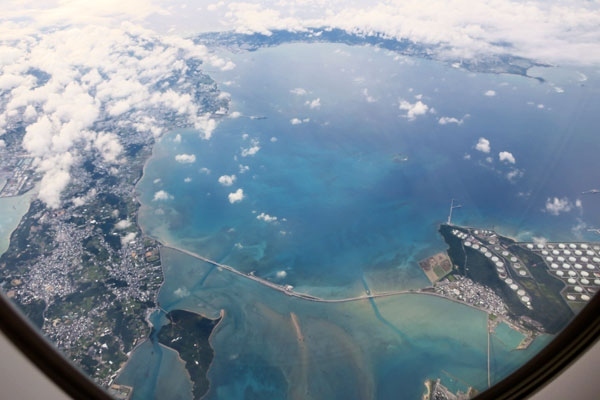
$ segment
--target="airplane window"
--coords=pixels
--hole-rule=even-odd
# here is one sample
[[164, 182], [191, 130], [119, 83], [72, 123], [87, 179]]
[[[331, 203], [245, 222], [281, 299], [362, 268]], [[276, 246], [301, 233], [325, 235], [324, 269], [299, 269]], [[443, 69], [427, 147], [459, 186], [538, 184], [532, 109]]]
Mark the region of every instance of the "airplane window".
[[[29, 319], [23, 324], [7, 310], [1, 328], [24, 346], [39, 339], [17, 333], [31, 325], [46, 338], [39, 348], [42, 355], [58, 349], [68, 363], [30, 355], [51, 376], [80, 376], [81, 386], [94, 388], [88, 398], [157, 399], [432, 399], [511, 398], [526, 396], [580, 353], [598, 337], [597, 291], [600, 286], [600, 141], [597, 136], [600, 104], [600, 8], [591, 2], [449, 2], [350, 1], [148, 2], [134, 0], [126, 4], [46, 1], [0, 6], [0, 283], [3, 295]], [[78, 386], [67, 393], [86, 398]]]

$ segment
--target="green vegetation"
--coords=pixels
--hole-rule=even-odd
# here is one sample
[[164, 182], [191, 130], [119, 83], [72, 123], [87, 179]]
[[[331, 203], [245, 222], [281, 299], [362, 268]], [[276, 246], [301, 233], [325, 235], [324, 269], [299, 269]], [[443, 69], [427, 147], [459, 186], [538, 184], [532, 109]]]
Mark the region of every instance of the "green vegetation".
[[526, 307], [520, 300], [518, 296], [498, 275], [494, 263], [480, 252], [470, 247], [464, 247], [461, 240], [450, 232], [455, 228], [464, 232], [467, 230], [443, 224], [440, 228], [440, 232], [449, 246], [448, 253], [454, 265], [458, 265], [458, 273], [467, 277], [490, 288], [501, 297], [509, 309], [509, 313], [515, 319], [525, 316], [539, 322], [548, 333], [557, 333], [567, 325], [574, 315], [569, 307], [560, 294], [564, 284], [549, 274], [542, 259], [536, 254], [525, 249], [510, 239], [498, 236], [500, 243], [521, 260], [533, 277], [513, 277], [514, 281], [525, 288], [530, 297], [533, 310]]
[[220, 320], [211, 320], [190, 312], [181, 310], [174, 310], [166, 315], [172, 323], [165, 326], [159, 331], [158, 336], [160, 343], [177, 351], [186, 364], [186, 368], [190, 375], [194, 385], [193, 392], [195, 399], [200, 399], [208, 390], [209, 383], [207, 377], [207, 371], [214, 357], [214, 353], [209, 343], [209, 338], [216, 325]]

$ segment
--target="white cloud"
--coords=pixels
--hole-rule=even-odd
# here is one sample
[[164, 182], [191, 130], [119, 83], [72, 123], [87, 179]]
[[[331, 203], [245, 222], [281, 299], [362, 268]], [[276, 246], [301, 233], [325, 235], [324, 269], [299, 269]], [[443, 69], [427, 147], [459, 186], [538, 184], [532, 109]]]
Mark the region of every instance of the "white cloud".
[[306, 101], [305, 104], [309, 106], [312, 109], [316, 109], [320, 108], [321, 105], [320, 98], [317, 98], [311, 101]]
[[377, 99], [370, 95], [369, 96], [368, 89], [366, 88], [364, 88], [362, 92], [365, 99], [368, 103], [373, 103], [377, 102]]
[[291, 124], [294, 125], [298, 125], [302, 123], [302, 120], [298, 118], [292, 118], [290, 121]]
[[278, 218], [276, 216], [272, 216], [268, 214], [264, 213], [260, 213], [256, 218], [259, 220], [261, 220], [268, 223], [272, 223], [277, 222]]
[[496, 92], [493, 90], [487, 90], [484, 94], [485, 96], [492, 97], [496, 95]]
[[115, 229], [116, 229], [120, 230], [129, 228], [132, 224], [132, 222], [128, 220], [119, 220], [115, 225]]
[[283, 279], [287, 277], [287, 272], [283, 270], [281, 270], [276, 272], [276, 278], [279, 279]]
[[135, 232], [130, 232], [125, 235], [121, 237], [121, 242], [122, 246], [124, 246], [132, 242], [136, 239], [137, 235]]
[[241, 156], [244, 157], [252, 156], [256, 154], [260, 150], [259, 141], [255, 139], [254, 138], [251, 142], [251, 146], [247, 148], [242, 148], [241, 151]]
[[548, 198], [546, 202], [544, 210], [552, 215], [558, 216], [559, 214], [569, 212], [573, 209], [573, 203], [566, 197], [562, 198], [554, 197], [552, 198]]
[[229, 194], [228, 197], [229, 202], [232, 204], [239, 202], [241, 202], [245, 197], [243, 190], [244, 189], [239, 188], [234, 192]]
[[174, 290], [173, 294], [178, 298], [184, 298], [189, 296], [190, 294], [189, 290], [188, 289], [184, 287], [181, 287]]
[[518, 179], [522, 177], [524, 175], [523, 171], [520, 170], [515, 168], [516, 169], [513, 169], [506, 174], [506, 176], [509, 181], [514, 182]]
[[271, 137], [270, 140], [270, 142], [274, 143], [278, 141], [277, 137]]
[[233, 184], [236, 180], [236, 176], [234, 175], [223, 175], [218, 178], [218, 182], [222, 185], [227, 187], [233, 185]]
[[410, 121], [414, 120], [417, 116], [426, 114], [429, 110], [429, 106], [424, 103], [420, 100], [415, 103], [411, 103], [405, 100], [401, 100], [399, 107], [399, 109], [407, 111], [406, 116]]
[[211, 171], [209, 168], [203, 167], [198, 171], [202, 174], [207, 175], [208, 175], [212, 172]]
[[173, 142], [177, 143], [181, 143], [182, 139], [181, 135], [179, 134], [178, 134], [174, 137]]
[[240, 164], [239, 167], [239, 173], [242, 174], [243, 174], [249, 171], [250, 169], [250, 167], [249, 166]]
[[241, 112], [237, 111], [236, 111], [229, 113], [229, 117], [233, 119], [236, 119], [242, 116]]
[[300, 88], [295, 88], [291, 90], [290, 89], [290, 93], [300, 96], [306, 95], [308, 93], [306, 89]]
[[490, 143], [488, 139], [481, 137], [478, 141], [475, 147], [475, 149], [481, 152], [488, 153], [490, 153], [491, 149]]
[[156, 191], [153, 197], [153, 201], [164, 201], [173, 199], [173, 196], [171, 195], [167, 192], [163, 190]]
[[[166, 128], [174, 125], [198, 128], [207, 139], [216, 126], [216, 121], [196, 103], [196, 87], [188, 84], [190, 66], [211, 57], [204, 46], [195, 44], [190, 40], [156, 33], [120, 19], [140, 6], [138, 17], [143, 18], [148, 8], [134, 0], [111, 10], [109, 19], [108, 8], [94, 4], [83, 7], [84, 1], [74, 0], [55, 7], [47, 4], [32, 8], [30, 3], [22, 4], [22, 9], [6, 6], [3, 10], [3, 17], [7, 23], [0, 26], [0, 85], [6, 88], [18, 83], [12, 90], [4, 93], [0, 113], [0, 131], [8, 124], [23, 124], [25, 132], [21, 146], [36, 159], [34, 164], [41, 175], [40, 199], [52, 207], [60, 207], [60, 194], [71, 181], [73, 170], [81, 167], [81, 162], [91, 150], [101, 156], [94, 159], [98, 163], [113, 164], [125, 161], [122, 136], [133, 131], [140, 134], [139, 141], [159, 136]], [[117, 24], [98, 25], [84, 23], [95, 12], [103, 22], [119, 20]], [[42, 82], [30, 74], [30, 70], [39, 70], [51, 78]], [[168, 79], [178, 84], [158, 84]], [[28, 15], [26, 24], [17, 15]], [[75, 9], [77, 13], [71, 14], [64, 11]], [[65, 158], [69, 162], [53, 162]], [[45, 25], [58, 22], [60, 26]], [[58, 12], [63, 16], [55, 20]], [[77, 14], [76, 21], [69, 18]], [[115, 170], [105, 165], [108, 171]], [[52, 29], [41, 29], [42, 25]]]
[[175, 156], [175, 160], [179, 163], [185, 164], [194, 163], [195, 163], [196, 160], [196, 156], [193, 154], [179, 154]]
[[512, 164], [516, 164], [516, 160], [512, 153], [511, 153], [507, 151], [501, 151], [498, 156], [500, 161]]
[[446, 117], [444, 116], [439, 118], [438, 122], [440, 125], [453, 124], [462, 125], [464, 121], [462, 120], [464, 119], [458, 119], [454, 117]]
[[184, 182], [187, 183], [191, 182], [193, 180], [189, 177], [185, 177], [187, 178], [184, 178]]

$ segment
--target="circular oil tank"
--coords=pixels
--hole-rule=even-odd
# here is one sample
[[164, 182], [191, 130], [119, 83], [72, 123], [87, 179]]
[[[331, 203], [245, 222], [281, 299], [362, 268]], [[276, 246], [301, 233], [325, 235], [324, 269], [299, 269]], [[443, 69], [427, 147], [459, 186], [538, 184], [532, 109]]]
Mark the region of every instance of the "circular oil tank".
[[524, 276], [528, 275], [527, 274], [525, 270], [519, 270], [519, 275]]
[[506, 280], [505, 278], [505, 283], [509, 285], [510, 285], [514, 282], [513, 281], [511, 278], [507, 278]]
[[557, 257], [557, 260], [560, 262], [564, 262], [565, 260], [565, 258], [561, 256]]
[[497, 263], [496, 261], [496, 266], [499, 267], [504, 267], [504, 264], [502, 262], [498, 261]]
[[596, 269], [594, 268], [596, 267], [592, 264], [587, 264], [587, 269], [592, 270]]
[[574, 266], [575, 269], [580, 270], [583, 268], [581, 264], [577, 263], [575, 263]]
[[464, 244], [465, 246], [470, 247], [472, 246], [471, 242], [469, 241], [465, 241]]
[[485, 255], [487, 258], [491, 258], [492, 257], [492, 253], [490, 252], [486, 252]]
[[524, 296], [526, 294], [525, 290], [521, 289], [520, 288], [517, 292], [518, 295], [520, 296]]
[[564, 250], [564, 254], [566, 255], [570, 255], [571, 253], [572, 252], [568, 250]]
[[554, 260], [553, 257], [549, 256], [547, 258], [546, 256], [546, 260], [549, 262], [552, 262]]
[[600, 263], [600, 258], [596, 257], [594, 257], [592, 258], [593, 262], [598, 263]]
[[514, 291], [515, 291], [519, 288], [518, 287], [517, 285], [513, 283], [513, 284], [510, 285], [510, 288]]
[[579, 286], [575, 286], [574, 289], [576, 292], [581, 293], [583, 292], [583, 288]]
[[472, 247], [473, 249], [477, 250], [481, 247], [477, 244], [473, 244]]
[[583, 249], [588, 249], [588, 245], [584, 243], [585, 244], [582, 244], [579, 246]]
[[563, 269], [569, 269], [571, 268], [570, 264], [566, 263], [563, 263], [562, 266]]
[[561, 277], [564, 276], [564, 272], [560, 270], [555, 272], [557, 273], [556, 274]]
[[570, 270], [572, 271], [568, 271], [568, 275], [572, 277], [578, 276], [577, 275], [574, 271]]
[[492, 261], [496, 262], [500, 259], [496, 256], [493, 256], [491, 259]]
[[576, 260], [576, 258], [572, 256], [571, 256], [567, 259], [571, 262], [575, 262]]
[[559, 243], [558, 246], [560, 249], [565, 249], [566, 247], [567, 246], [563, 243]]
[[572, 301], [576, 300], [575, 296], [569, 294], [569, 295], [566, 296], [568, 300]]
[[529, 303], [531, 299], [527, 296], [522, 296], [521, 299], [521, 301], [525, 303]]
[[586, 295], [587, 294], [582, 294], [581, 296], [581, 300], [585, 301], [589, 301], [590, 300], [590, 296]]
[[504, 251], [503, 250], [502, 255], [506, 257], [507, 255], [508, 257], [509, 253], [508, 251]]
[[585, 277], [589, 277], [590, 273], [589, 275], [589, 272], [585, 271], [581, 271], [580, 274], [581, 276]]
[[578, 250], [574, 251], [574, 254], [578, 256], [580, 256], [584, 253], [581, 252], [583, 251]]
[[551, 266], [551, 268], [556, 269], [560, 268], [559, 267], [558, 264], [554, 263], [552, 263]]
[[576, 244], [572, 243], [570, 245], [569, 243], [569, 248], [574, 249], [578, 248], [577, 247]]
[[560, 253], [558, 250], [554, 250], [553, 249], [552, 254], [557, 255], [561, 254]]
[[511, 263], [512, 261], [513, 263], [518, 261], [519, 260], [515, 257], [511, 257], [510, 259]]
[[590, 260], [586, 257], [582, 257], [579, 259], [583, 262], [587, 262]]
[[568, 281], [569, 284], [575, 284], [576, 282], [577, 281], [573, 278], [569, 278]]
[[594, 282], [594, 284], [600, 286], [600, 279], [595, 279]]
[[584, 278], [582, 278], [581, 280], [580, 278], [580, 283], [583, 285], [589, 285], [590, 281], [588, 279]]
[[533, 249], [534, 247], [534, 245], [532, 244], [527, 244], [527, 248], [529, 249]]

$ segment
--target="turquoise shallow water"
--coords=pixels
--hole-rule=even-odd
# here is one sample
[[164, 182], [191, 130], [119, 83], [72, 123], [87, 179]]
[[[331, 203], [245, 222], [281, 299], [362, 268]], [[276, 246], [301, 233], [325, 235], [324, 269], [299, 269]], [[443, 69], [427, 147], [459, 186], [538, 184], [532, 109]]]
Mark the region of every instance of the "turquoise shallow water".
[[[527, 239], [537, 235], [563, 241], [590, 234], [576, 226], [599, 223], [600, 207], [589, 198], [581, 198], [581, 208], [574, 205], [581, 191], [594, 185], [594, 172], [600, 167], [593, 127], [595, 116], [584, 111], [597, 106], [588, 89], [566, 81], [560, 94], [552, 85], [524, 77], [469, 73], [434, 62], [400, 57], [371, 48], [323, 44], [297, 44], [232, 55], [238, 67], [233, 71], [213, 74], [231, 95], [233, 118], [223, 119], [209, 141], [193, 131], [176, 131], [158, 141], [138, 188], [142, 205], [139, 221], [145, 232], [166, 243], [192, 251], [235, 268], [321, 297], [334, 298], [361, 295], [367, 286], [372, 292], [414, 288], [429, 285], [416, 261], [446, 248], [436, 229], [446, 218], [451, 197], [464, 205], [454, 213], [454, 223], [496, 228], [502, 233]], [[216, 318], [223, 309], [226, 315], [211, 339], [216, 355], [210, 371], [211, 389], [207, 398], [419, 398], [425, 379], [439, 377], [453, 389], [465, 389], [465, 383], [483, 389], [487, 384], [487, 338], [485, 313], [432, 296], [410, 294], [368, 302], [322, 304], [298, 300], [170, 249], [162, 249], [165, 282], [159, 297], [164, 310], [185, 309]], [[500, 379], [538, 351], [550, 338], [539, 337], [527, 351], [512, 351], [513, 334], [502, 329], [492, 340], [492, 381]], [[573, 210], [554, 216], [543, 210], [548, 197], [569, 198]], [[489, 154], [474, 148], [481, 136], [490, 141]], [[516, 164], [499, 161], [499, 151], [511, 151]], [[441, 117], [456, 117], [462, 123], [439, 124]], [[419, 101], [421, 113], [407, 114]]]

